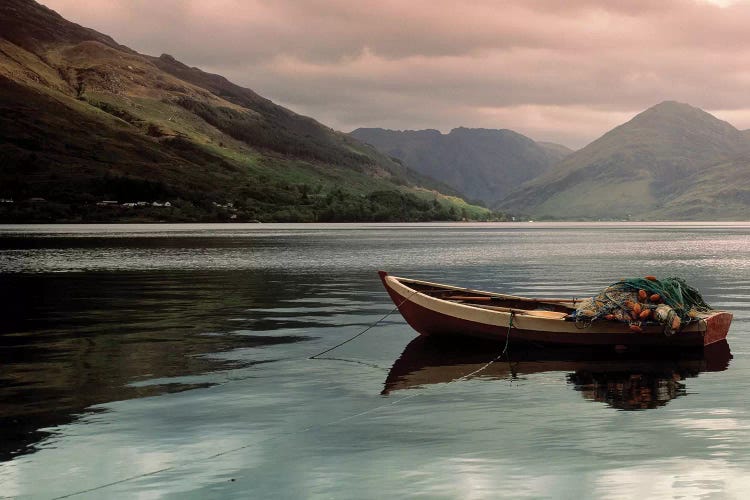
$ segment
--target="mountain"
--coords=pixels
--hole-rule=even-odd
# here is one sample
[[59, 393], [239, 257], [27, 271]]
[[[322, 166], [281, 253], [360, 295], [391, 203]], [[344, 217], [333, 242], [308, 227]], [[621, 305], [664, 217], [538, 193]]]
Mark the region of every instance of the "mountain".
[[655, 215], [660, 219], [667, 220], [747, 220], [750, 215], [750, 155], [746, 154], [733, 159], [695, 172], [683, 181], [683, 185]]
[[553, 165], [569, 154], [570, 150], [562, 146], [550, 143], [537, 143], [527, 137], [510, 130], [456, 128], [446, 135], [436, 130], [397, 131], [374, 128], [361, 128], [351, 132], [350, 135], [371, 145], [386, 154], [401, 160], [423, 174], [446, 183], [470, 199], [480, 200], [488, 204], [494, 203], [525, 182], [545, 172]]
[[566, 146], [551, 142], [537, 141], [536, 144], [546, 151], [551, 162], [555, 164], [559, 162], [574, 152], [574, 151]]
[[0, 220], [15, 222], [31, 220], [375, 220], [484, 218], [490, 214], [486, 209], [465, 204], [451, 189], [420, 174], [351, 137], [278, 105], [250, 90], [233, 84], [224, 78], [188, 66], [167, 55], [153, 57], [137, 53], [105, 35], [70, 22], [33, 0], [2, 0], [0, 10], [0, 198], [14, 201], [0, 203]]
[[[748, 136], [729, 124], [698, 108], [672, 101], [666, 101], [646, 110], [565, 159], [552, 171], [531, 181], [501, 201], [497, 206], [536, 217], [591, 219], [621, 219], [630, 217], [642, 219], [732, 218], [738, 216], [737, 207], [750, 208], [750, 203], [743, 201], [747, 194], [742, 186], [747, 186], [750, 175], [744, 155], [750, 150]], [[731, 196], [732, 202], [711, 194], [721, 192], [723, 183], [736, 186], [739, 191]]]

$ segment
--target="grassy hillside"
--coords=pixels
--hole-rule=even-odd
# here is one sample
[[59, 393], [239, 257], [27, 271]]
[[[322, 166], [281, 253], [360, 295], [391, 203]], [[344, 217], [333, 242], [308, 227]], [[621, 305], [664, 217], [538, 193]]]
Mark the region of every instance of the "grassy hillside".
[[525, 182], [545, 172], [571, 152], [563, 146], [552, 144], [541, 144], [510, 130], [499, 130], [458, 128], [445, 135], [436, 130], [398, 131], [370, 128], [362, 128], [351, 132], [352, 136], [374, 146], [384, 153], [400, 159], [420, 172], [443, 182], [454, 188], [468, 198], [492, 204]]
[[697, 108], [676, 102], [664, 102], [645, 111], [626, 123], [614, 129], [581, 150], [570, 155], [551, 171], [527, 184], [504, 199], [498, 206], [536, 217], [590, 219], [627, 219], [736, 217], [736, 207], [721, 203], [697, 209], [683, 210], [687, 199], [699, 200], [703, 184], [710, 181], [715, 185], [726, 180], [729, 174], [744, 182], [750, 175], [744, 163], [733, 161], [750, 149], [750, 142], [745, 135], [732, 126]]
[[748, 220], [750, 216], [750, 155], [743, 156], [698, 171], [683, 180], [684, 187], [677, 191], [675, 195], [669, 197], [663, 208], [655, 212], [653, 216], [666, 220], [714, 220], [718, 219], [731, 220]]
[[157, 58], [141, 55], [94, 31], [71, 23], [32, 0], [5, 0], [0, 6], [0, 163], [0, 198], [14, 200], [0, 204], [0, 221], [213, 220], [308, 221], [319, 220], [433, 220], [482, 219], [497, 217], [484, 208], [467, 205], [448, 187], [423, 176], [365, 144], [278, 105], [219, 76], [191, 68], [166, 55]]

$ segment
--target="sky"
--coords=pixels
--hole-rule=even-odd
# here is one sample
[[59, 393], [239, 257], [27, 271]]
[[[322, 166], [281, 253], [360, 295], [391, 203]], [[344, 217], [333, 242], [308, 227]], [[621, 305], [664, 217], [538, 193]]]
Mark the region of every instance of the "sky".
[[359, 127], [380, 127], [400, 130], [433, 128], [446, 132], [457, 126], [512, 129], [535, 139], [580, 148], [648, 107], [668, 99], [685, 102], [704, 109], [742, 129], [750, 129], [750, 0], [327, 0], [39, 0], [68, 19], [111, 36], [120, 43], [150, 55], [170, 54], [187, 64], [225, 77], [301, 114], [309, 115], [335, 129], [347, 132]]

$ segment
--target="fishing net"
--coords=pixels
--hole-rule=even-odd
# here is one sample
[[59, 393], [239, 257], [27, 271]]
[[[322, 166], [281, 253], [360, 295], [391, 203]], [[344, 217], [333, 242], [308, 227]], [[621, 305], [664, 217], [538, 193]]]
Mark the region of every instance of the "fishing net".
[[696, 289], [690, 286], [681, 278], [672, 277], [659, 280], [653, 277], [625, 279], [612, 284], [596, 296], [581, 302], [575, 313], [576, 322], [589, 323], [601, 319], [628, 323], [633, 331], [642, 331], [642, 326], [651, 323], [663, 324], [665, 334], [670, 335], [679, 330], [684, 324], [688, 323], [711, 309]]

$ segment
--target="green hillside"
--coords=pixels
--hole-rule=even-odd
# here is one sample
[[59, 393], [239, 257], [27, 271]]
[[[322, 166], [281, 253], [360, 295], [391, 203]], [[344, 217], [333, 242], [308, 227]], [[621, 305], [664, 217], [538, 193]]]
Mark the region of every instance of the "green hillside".
[[729, 161], [724, 162], [696, 172], [682, 181], [684, 187], [668, 198], [663, 207], [654, 213], [654, 217], [665, 220], [748, 220], [750, 216], [750, 156], [744, 155]]
[[336, 221], [341, 220], [434, 220], [485, 219], [497, 216], [486, 209], [465, 203], [448, 187], [413, 171], [403, 164], [350, 137], [275, 104], [248, 89], [238, 87], [222, 77], [191, 68], [166, 55], [157, 58], [139, 54], [100, 33], [71, 23], [33, 0], [4, 0], [0, 5], [0, 196], [0, 220], [7, 222], [37, 221], [184, 220]]
[[380, 151], [390, 156], [400, 159], [423, 174], [446, 183], [469, 199], [477, 200], [489, 205], [494, 203], [525, 182], [542, 174], [571, 152], [567, 147], [551, 143], [537, 143], [527, 137], [510, 130], [472, 129], [461, 127], [445, 135], [436, 130], [398, 131], [373, 128], [362, 128], [352, 131], [350, 135], [376, 147]]
[[733, 184], [741, 190], [750, 178], [747, 162], [739, 160], [750, 148], [750, 142], [744, 133], [704, 111], [686, 104], [668, 101], [652, 107], [566, 158], [550, 172], [531, 181], [501, 201], [497, 207], [539, 218], [578, 219], [699, 219], [748, 217], [750, 206], [741, 192], [727, 200], [717, 195], [723, 182]]

